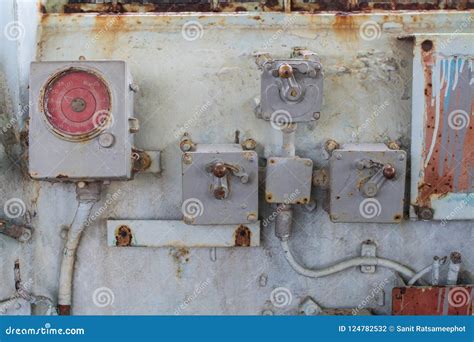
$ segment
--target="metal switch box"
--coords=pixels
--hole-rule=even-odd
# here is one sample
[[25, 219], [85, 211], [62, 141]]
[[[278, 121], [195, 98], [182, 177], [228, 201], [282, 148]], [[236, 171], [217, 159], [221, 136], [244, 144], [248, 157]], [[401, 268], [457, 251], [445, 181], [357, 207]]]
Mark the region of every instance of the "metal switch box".
[[219, 224], [241, 224], [257, 222], [258, 216], [258, 159], [255, 151], [244, 151], [239, 144], [197, 144], [194, 151], [184, 153], [182, 157], [182, 187], [183, 201], [182, 206], [183, 218], [186, 223], [198, 225]]
[[35, 62], [31, 63], [30, 83], [29, 167], [30, 175], [36, 179], [56, 180], [99, 179], [129, 179], [132, 175], [132, 154], [133, 134], [136, 130], [136, 120], [132, 118], [133, 102], [132, 80], [125, 61], [74, 61], [72, 62]]
[[323, 77], [322, 66], [318, 57], [315, 53], [305, 50], [295, 50], [293, 58], [287, 59], [281, 59], [273, 60], [269, 55], [264, 55], [257, 59], [257, 63], [262, 70], [261, 81], [261, 94], [259, 114], [263, 119], [275, 122], [292, 123], [313, 121], [318, 119], [321, 111], [323, 87]]
[[311, 159], [295, 157], [294, 158], [272, 157], [268, 159], [266, 171], [266, 176], [265, 197], [267, 202], [272, 203], [299, 204], [307, 204], [310, 200], [312, 178], [313, 164]]
[[406, 152], [399, 150], [391, 150], [384, 144], [347, 144], [333, 151], [329, 162], [330, 178], [330, 217], [333, 222], [363, 222], [396, 223], [401, 221], [403, 216], [406, 170]]

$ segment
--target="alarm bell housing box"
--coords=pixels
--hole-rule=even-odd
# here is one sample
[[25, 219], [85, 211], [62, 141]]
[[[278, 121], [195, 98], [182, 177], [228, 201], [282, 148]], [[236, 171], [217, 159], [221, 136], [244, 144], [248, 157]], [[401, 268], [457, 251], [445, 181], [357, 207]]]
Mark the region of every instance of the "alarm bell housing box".
[[35, 179], [64, 181], [87, 180], [130, 179], [132, 175], [132, 158], [133, 134], [129, 131], [133, 110], [133, 93], [131, 89], [132, 79], [125, 61], [74, 61], [72, 62], [32, 62], [30, 72], [30, 113], [29, 136], [29, 170], [31, 177]]

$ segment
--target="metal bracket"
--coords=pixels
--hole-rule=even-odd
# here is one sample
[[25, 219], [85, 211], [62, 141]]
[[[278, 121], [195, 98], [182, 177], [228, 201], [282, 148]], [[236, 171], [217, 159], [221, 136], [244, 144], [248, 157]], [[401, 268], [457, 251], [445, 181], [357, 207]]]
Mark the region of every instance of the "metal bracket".
[[255, 247], [260, 245], [260, 221], [243, 225], [196, 225], [192, 226], [178, 220], [107, 220], [107, 236], [108, 246], [113, 247], [188, 247], [192, 248], [207, 247]]
[[[363, 242], [361, 250], [361, 256], [366, 257], [376, 257], [376, 245], [373, 241], [369, 240], [368, 240], [364, 242]], [[361, 272], [364, 273], [375, 273], [376, 269], [376, 266], [361, 266]]]
[[0, 220], [0, 233], [4, 234], [19, 241], [20, 242], [26, 242], [31, 239], [32, 233], [32, 228], [24, 225], [18, 225], [4, 220]]

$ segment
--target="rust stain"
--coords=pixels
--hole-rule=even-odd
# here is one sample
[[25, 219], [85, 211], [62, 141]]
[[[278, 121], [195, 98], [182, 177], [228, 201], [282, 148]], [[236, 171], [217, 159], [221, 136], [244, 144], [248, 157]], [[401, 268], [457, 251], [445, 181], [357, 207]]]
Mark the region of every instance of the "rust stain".
[[236, 229], [234, 236], [235, 236], [235, 246], [242, 247], [249, 247], [251, 244], [251, 232], [249, 228], [245, 226], [241, 225]]
[[[474, 122], [466, 122], [470, 125], [464, 129], [452, 129], [454, 120], [451, 120], [454, 108], [460, 108], [462, 101], [466, 101], [465, 97], [461, 100], [463, 93], [462, 89], [468, 89], [469, 86], [460, 74], [456, 91], [449, 79], [440, 84], [438, 92], [432, 82], [441, 76], [437, 74], [433, 75], [437, 63], [442, 63], [447, 69], [453, 69], [452, 59], [437, 61], [440, 57], [436, 52], [436, 46], [432, 40], [424, 40], [421, 45], [422, 63], [425, 83], [424, 90], [425, 114], [425, 135], [423, 157], [425, 164], [423, 168], [423, 179], [418, 185], [418, 197], [415, 205], [421, 207], [431, 207], [431, 201], [436, 198], [444, 198], [448, 193], [457, 192], [469, 192], [473, 190], [471, 183], [470, 170], [474, 165], [474, 135], [473, 128]], [[471, 95], [471, 106], [466, 112], [471, 115], [474, 102]], [[455, 77], [447, 73], [450, 79]], [[452, 57], [454, 62], [459, 57]]]
[[122, 225], [116, 229], [115, 235], [116, 241], [116, 246], [121, 247], [127, 247], [132, 245], [132, 241], [133, 237], [131, 229], [127, 226], [126, 225]]
[[186, 264], [190, 260], [189, 256], [190, 252], [188, 248], [184, 247], [179, 247], [181, 248], [172, 248], [169, 253], [172, 257], [174, 261], [177, 265], [176, 276], [178, 278], [180, 278], [183, 272], [183, 265]]

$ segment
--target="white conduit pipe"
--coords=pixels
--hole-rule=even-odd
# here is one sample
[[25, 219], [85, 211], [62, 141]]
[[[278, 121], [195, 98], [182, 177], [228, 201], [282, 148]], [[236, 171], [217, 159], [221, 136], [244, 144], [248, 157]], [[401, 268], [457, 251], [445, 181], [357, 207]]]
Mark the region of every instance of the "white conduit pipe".
[[358, 257], [343, 261], [335, 265], [325, 268], [317, 270], [315, 269], [308, 269], [297, 262], [291, 252], [287, 240], [281, 240], [281, 245], [288, 263], [291, 265], [296, 272], [304, 276], [312, 278], [318, 278], [327, 276], [353, 267], [362, 266], [379, 266], [389, 268], [403, 275], [409, 279], [415, 276], [415, 272], [400, 263], [391, 260], [375, 257]]
[[60, 315], [69, 315], [72, 302], [72, 291], [74, 268], [76, 253], [82, 233], [85, 229], [93, 207], [95, 203], [99, 200], [100, 194], [100, 190], [96, 184], [95, 188], [90, 191], [86, 189], [77, 189], [79, 203], [72, 223], [68, 231], [67, 240], [64, 249], [60, 272], [59, 282], [58, 305]]
[[414, 284], [421, 278], [428, 273], [432, 271], [433, 267], [433, 265], [429, 265], [417, 273], [411, 278], [407, 284], [408, 286], [412, 286]]

